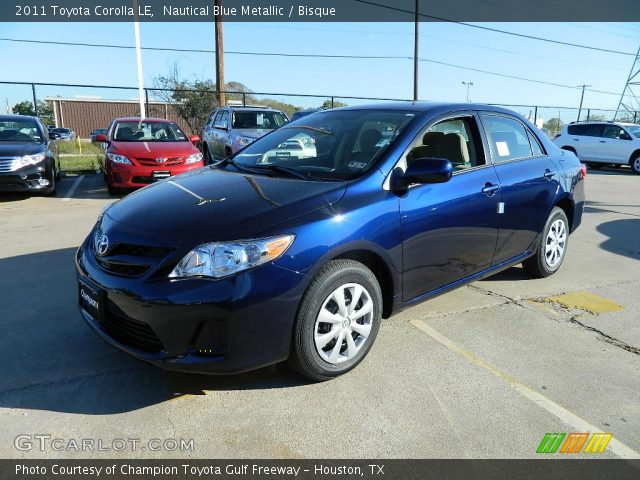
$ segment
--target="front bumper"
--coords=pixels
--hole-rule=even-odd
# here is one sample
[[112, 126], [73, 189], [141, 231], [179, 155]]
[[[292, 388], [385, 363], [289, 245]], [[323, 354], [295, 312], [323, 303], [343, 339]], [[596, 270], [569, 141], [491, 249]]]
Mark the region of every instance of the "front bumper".
[[100, 318], [95, 318], [81, 308], [82, 316], [97, 334], [111, 344], [131, 355], [165, 369], [191, 372], [217, 374], [237, 373], [280, 362], [288, 358], [292, 330], [300, 299], [308, 283], [309, 277], [272, 264], [267, 264], [228, 278], [217, 280], [194, 279], [170, 280], [165, 273], [159, 276], [152, 272], [138, 278], [126, 278], [105, 272], [96, 262], [91, 242], [86, 241], [76, 254], [77, 279], [103, 293]]
[[148, 185], [162, 178], [154, 176], [154, 172], [168, 173], [168, 176], [175, 176], [204, 166], [203, 162], [186, 165], [167, 166], [163, 167], [161, 163], [156, 166], [124, 165], [108, 162], [106, 169], [107, 183], [113, 187], [124, 188], [136, 188]]
[[25, 167], [15, 171], [0, 173], [0, 191], [5, 192], [39, 192], [46, 191], [52, 188], [53, 179], [53, 175], [51, 167], [48, 161], [38, 165]]

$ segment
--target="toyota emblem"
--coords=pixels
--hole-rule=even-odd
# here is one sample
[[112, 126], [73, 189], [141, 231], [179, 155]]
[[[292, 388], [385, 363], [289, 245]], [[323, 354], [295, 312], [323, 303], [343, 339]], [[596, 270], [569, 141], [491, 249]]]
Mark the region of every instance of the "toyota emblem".
[[160, 158], [156, 158], [156, 162], [159, 163], [165, 163], [168, 159], [169, 158], [158, 157]]
[[98, 255], [102, 256], [106, 254], [109, 248], [109, 240], [107, 236], [103, 234], [104, 235], [101, 235], [96, 244], [96, 250]]

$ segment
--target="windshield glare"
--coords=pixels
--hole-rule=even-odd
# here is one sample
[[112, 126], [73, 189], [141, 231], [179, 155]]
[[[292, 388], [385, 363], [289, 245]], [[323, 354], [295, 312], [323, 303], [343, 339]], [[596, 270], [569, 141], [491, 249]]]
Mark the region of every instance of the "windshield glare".
[[274, 129], [280, 127], [287, 123], [287, 119], [281, 112], [266, 111], [235, 111], [233, 114], [233, 129]]
[[338, 110], [315, 113], [302, 118], [283, 127], [249, 145], [234, 157], [234, 161], [246, 167], [261, 167], [280, 166], [298, 170], [311, 176], [328, 179], [345, 180], [358, 177], [373, 167], [394, 140], [414, 118], [415, 114], [405, 111], [379, 110]]
[[188, 141], [187, 137], [177, 125], [173, 123], [157, 122], [142, 122], [132, 121], [130, 122], [118, 122], [115, 127], [113, 137], [113, 141], [126, 142], [171, 142]]
[[23, 120], [0, 121], [0, 142], [41, 143], [44, 141], [42, 134], [37, 124], [34, 120], [27, 119]]

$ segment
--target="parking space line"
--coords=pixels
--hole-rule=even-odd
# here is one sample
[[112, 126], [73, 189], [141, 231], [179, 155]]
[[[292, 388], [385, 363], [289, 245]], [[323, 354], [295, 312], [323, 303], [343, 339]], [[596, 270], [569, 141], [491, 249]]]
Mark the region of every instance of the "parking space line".
[[[553, 415], [566, 424], [571, 426], [578, 432], [600, 432], [601, 429], [593, 425], [526, 385], [465, 349], [429, 326], [421, 320], [410, 320], [412, 325], [452, 352], [457, 354], [469, 362], [485, 369], [506, 382], [519, 393]], [[620, 458], [627, 459], [640, 459], [640, 454], [613, 437], [608, 446], [609, 450]]]
[[72, 185], [67, 194], [62, 200], [63, 201], [69, 201], [72, 197], [75, 191], [84, 178], [85, 177], [84, 175], [80, 175], [75, 181]]

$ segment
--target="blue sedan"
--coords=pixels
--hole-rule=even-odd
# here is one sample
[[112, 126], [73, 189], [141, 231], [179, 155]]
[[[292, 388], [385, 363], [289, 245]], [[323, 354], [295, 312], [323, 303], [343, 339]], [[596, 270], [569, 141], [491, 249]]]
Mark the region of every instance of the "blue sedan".
[[[166, 369], [210, 373], [235, 373], [284, 361], [312, 380], [324, 381], [352, 370], [370, 351], [383, 319], [409, 306], [520, 263], [533, 277], [545, 277], [556, 273], [566, 257], [570, 234], [581, 224], [586, 170], [573, 153], [559, 149], [528, 121], [510, 110], [485, 105], [429, 103], [395, 103], [343, 108], [310, 114], [266, 135], [220, 163], [161, 181], [122, 199], [105, 210], [76, 255], [80, 309], [85, 320], [101, 338], [132, 355]], [[291, 145], [304, 145], [304, 155], [293, 151]]]

